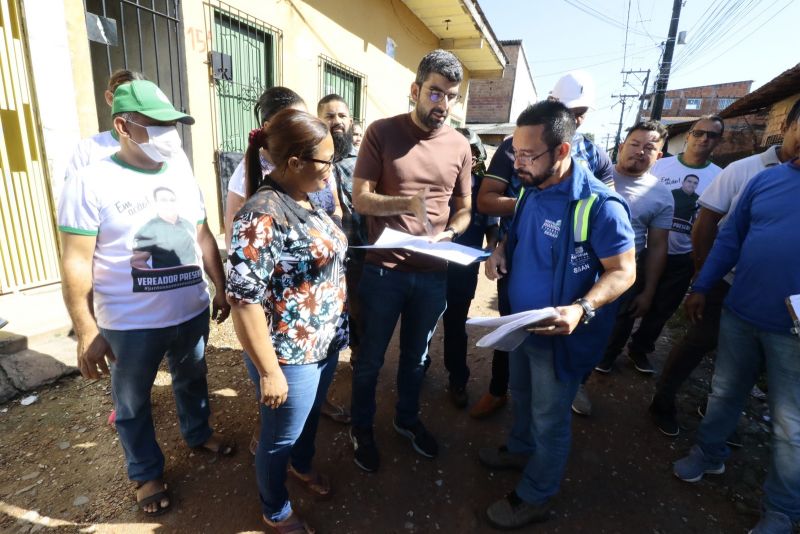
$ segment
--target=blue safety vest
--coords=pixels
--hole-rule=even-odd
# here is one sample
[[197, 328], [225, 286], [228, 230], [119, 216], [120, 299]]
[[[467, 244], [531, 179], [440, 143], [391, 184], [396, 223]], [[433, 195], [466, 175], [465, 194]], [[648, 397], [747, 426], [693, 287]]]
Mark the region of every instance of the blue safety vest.
[[[572, 166], [572, 186], [570, 192], [570, 201], [565, 208], [564, 221], [571, 221], [560, 233], [553, 247], [554, 261], [552, 307], [569, 305], [586, 294], [603, 272], [603, 266], [591, 246], [589, 239], [592, 232], [604, 230], [593, 226], [594, 216], [606, 202], [621, 202], [630, 218], [630, 212], [625, 200], [595, 178], [585, 166], [577, 164], [573, 157]], [[558, 378], [583, 377], [601, 360], [616, 318], [619, 303], [613, 302], [601, 307], [588, 325], [580, 323], [570, 336], [553, 336], [554, 366]], [[513, 265], [513, 256], [517, 241], [517, 228], [520, 218], [515, 215], [510, 228], [506, 244], [507, 265]], [[525, 188], [519, 196], [516, 211], [523, 210], [527, 201], [532, 198], [530, 188]]]

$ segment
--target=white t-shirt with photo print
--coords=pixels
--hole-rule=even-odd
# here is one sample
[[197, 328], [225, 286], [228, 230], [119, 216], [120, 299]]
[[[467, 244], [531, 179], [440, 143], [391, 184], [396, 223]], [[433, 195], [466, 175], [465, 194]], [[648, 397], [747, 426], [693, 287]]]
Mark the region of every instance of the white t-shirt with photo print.
[[[692, 251], [691, 232], [698, 208], [697, 199], [717, 176], [721, 172], [721, 168], [710, 162], [701, 167], [693, 167], [685, 164], [679, 155], [660, 159], [654, 164], [650, 171], [663, 184], [672, 191], [674, 203], [673, 225], [669, 234], [668, 255], [688, 254]], [[693, 179], [691, 187], [686, 187], [692, 192], [686, 193], [681, 189], [688, 175], [693, 175], [698, 179], [695, 187]]]
[[160, 170], [153, 172], [135, 168], [127, 165], [112, 155], [81, 169], [66, 181], [58, 206], [58, 226], [62, 232], [97, 237], [92, 272], [94, 312], [98, 325], [104, 329], [125, 330], [168, 327], [182, 323], [201, 313], [209, 307], [209, 296], [202, 266], [202, 254], [197, 239], [197, 227], [206, 217], [202, 195], [193, 175], [180, 165], [174, 166], [165, 163]]

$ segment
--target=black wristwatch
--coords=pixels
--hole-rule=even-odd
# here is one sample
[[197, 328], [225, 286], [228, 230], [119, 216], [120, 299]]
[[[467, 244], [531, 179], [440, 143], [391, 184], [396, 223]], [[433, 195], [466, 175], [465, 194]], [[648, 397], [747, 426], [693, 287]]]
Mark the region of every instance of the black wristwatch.
[[595, 309], [586, 298], [580, 298], [572, 303], [580, 305], [584, 312], [584, 314], [581, 320], [582, 324], [588, 324], [595, 317], [596, 313]]
[[453, 235], [452, 240], [454, 240], [458, 238], [460, 234], [451, 226], [447, 226], [444, 231], [450, 231]]

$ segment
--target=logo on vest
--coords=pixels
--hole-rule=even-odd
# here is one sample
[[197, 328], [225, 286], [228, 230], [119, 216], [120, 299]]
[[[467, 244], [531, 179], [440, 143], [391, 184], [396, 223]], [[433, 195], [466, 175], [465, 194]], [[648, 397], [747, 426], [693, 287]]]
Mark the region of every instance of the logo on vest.
[[556, 221], [552, 221], [546, 218], [542, 226], [542, 230], [545, 235], [552, 238], [557, 238], [559, 234], [562, 221], [560, 219]]
[[570, 257], [570, 263], [573, 268], [573, 273], [576, 274], [591, 269], [590, 260], [590, 256], [583, 246], [576, 246]]

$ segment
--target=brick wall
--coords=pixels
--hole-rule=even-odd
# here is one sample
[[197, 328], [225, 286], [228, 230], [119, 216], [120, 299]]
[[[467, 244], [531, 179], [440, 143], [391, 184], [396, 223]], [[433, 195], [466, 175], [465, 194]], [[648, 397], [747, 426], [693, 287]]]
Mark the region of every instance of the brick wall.
[[[661, 117], [695, 117], [708, 114], [717, 114], [728, 106], [719, 107], [719, 99], [737, 99], [749, 93], [753, 81], [734, 82], [688, 88], [670, 90], [666, 92], [665, 98], [673, 101], [670, 109], [664, 108]], [[701, 98], [701, 109], [694, 110], [686, 109], [687, 100]]]
[[783, 137], [781, 129], [784, 121], [789, 111], [794, 104], [800, 97], [800, 91], [790, 97], [774, 104], [769, 111], [763, 138], [761, 145], [764, 147], [780, 143]]
[[466, 119], [466, 123], [505, 123], [510, 121], [510, 112], [520, 45], [502, 45], [510, 63], [506, 67], [502, 78], [485, 80], [479, 79], [470, 81], [469, 94], [469, 101]]

